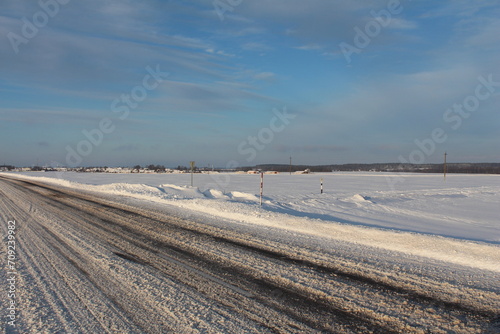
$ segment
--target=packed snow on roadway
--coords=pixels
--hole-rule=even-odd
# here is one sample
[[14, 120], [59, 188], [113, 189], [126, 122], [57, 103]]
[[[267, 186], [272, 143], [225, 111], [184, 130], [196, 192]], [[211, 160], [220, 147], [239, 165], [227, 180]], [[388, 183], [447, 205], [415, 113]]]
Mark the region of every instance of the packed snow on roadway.
[[320, 241], [339, 240], [427, 258], [452, 264], [500, 272], [500, 175], [476, 175], [450, 174], [444, 180], [443, 175], [431, 174], [349, 173], [264, 174], [262, 206], [260, 202], [260, 175], [228, 173], [194, 174], [192, 187], [190, 174], [127, 174], [35, 172], [5, 174], [87, 191], [114, 195], [118, 198], [133, 198], [159, 206], [169, 206], [179, 211], [190, 212], [217, 219], [223, 224], [248, 228], [265, 229], [279, 240], [285, 235], [315, 244]]

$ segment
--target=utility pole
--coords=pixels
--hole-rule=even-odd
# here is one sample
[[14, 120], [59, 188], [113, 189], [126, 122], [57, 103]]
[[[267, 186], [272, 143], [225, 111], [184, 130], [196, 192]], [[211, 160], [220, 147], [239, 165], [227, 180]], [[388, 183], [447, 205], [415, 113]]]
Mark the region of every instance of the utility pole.
[[290, 165], [289, 170], [291, 176], [292, 173], [292, 158], [290, 155]]
[[195, 161], [190, 161], [191, 175], [191, 187], [193, 187], [193, 176], [195, 164]]
[[444, 174], [444, 180], [446, 181], [447, 165], [447, 154], [445, 151], [444, 156], [444, 164], [443, 168]]

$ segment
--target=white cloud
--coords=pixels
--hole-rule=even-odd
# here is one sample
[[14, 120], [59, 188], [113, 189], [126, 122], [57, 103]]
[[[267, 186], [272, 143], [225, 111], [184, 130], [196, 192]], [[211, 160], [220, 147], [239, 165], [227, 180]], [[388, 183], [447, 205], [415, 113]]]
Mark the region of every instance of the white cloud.
[[246, 42], [248, 43], [244, 43], [241, 47], [243, 50], [259, 52], [264, 52], [271, 51], [273, 48], [263, 43], [255, 42]]
[[416, 22], [403, 19], [399, 18], [392, 18], [390, 22], [389, 27], [393, 29], [408, 30], [415, 29], [419, 26]]
[[474, 33], [466, 40], [466, 44], [472, 47], [479, 47], [483, 48], [487, 50], [496, 49], [498, 50], [500, 47], [500, 20], [496, 19], [483, 19], [480, 27], [478, 27]]
[[296, 48], [296, 49], [308, 51], [317, 51], [324, 50], [324, 47], [317, 44], [307, 44], [309, 45], [304, 45], [297, 47]]
[[258, 80], [265, 80], [267, 81], [275, 78], [275, 73], [269, 72], [262, 72], [255, 75], [254, 78]]

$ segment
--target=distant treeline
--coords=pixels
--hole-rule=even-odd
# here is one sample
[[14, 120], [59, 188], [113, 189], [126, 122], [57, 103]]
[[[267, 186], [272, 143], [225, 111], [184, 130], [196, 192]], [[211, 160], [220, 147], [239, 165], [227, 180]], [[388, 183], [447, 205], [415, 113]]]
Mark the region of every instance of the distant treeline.
[[[355, 164], [309, 165], [268, 164], [263, 164], [254, 166], [242, 167], [235, 169], [239, 171], [259, 170], [266, 171], [276, 171], [281, 173], [306, 171], [315, 172], [328, 172], [343, 171], [347, 172], [360, 171], [383, 172], [402, 172], [425, 173], [444, 173], [444, 164], [410, 164], [388, 163], [377, 163], [375, 164]], [[500, 163], [447, 163], [447, 173], [495, 174], [500, 174]], [[20, 168], [10, 165], [0, 165], [0, 171], [57, 171], [53, 168], [36, 166], [29, 168]], [[166, 172], [166, 167], [159, 165], [150, 165], [143, 167], [138, 165], [127, 169], [131, 172], [151, 171], [160, 172]], [[64, 169], [79, 172], [105, 172], [109, 167], [81, 167]], [[215, 170], [221, 172], [232, 171], [227, 169], [215, 168], [201, 168], [195, 167], [196, 172]], [[183, 171], [189, 171], [189, 168], [184, 166], [178, 166], [176, 170]]]
[[[436, 173], [443, 173], [444, 169], [444, 164], [418, 164], [380, 163], [375, 164], [355, 164], [325, 165], [316, 166], [308, 165], [300, 165], [272, 164], [264, 164], [253, 167], [242, 167], [240, 170], [248, 171], [254, 169], [260, 169], [266, 171], [290, 172], [290, 168], [292, 172], [303, 171], [308, 169], [312, 172], [352, 171], [396, 172]], [[500, 163], [447, 163], [447, 173], [463, 173], [486, 174], [500, 174]]]

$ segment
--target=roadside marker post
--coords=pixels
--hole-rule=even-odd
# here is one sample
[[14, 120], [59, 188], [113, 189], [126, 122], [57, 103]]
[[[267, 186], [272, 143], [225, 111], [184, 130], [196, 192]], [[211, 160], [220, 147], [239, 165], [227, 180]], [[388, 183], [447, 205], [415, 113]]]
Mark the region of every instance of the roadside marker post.
[[320, 193], [323, 194], [323, 178], [321, 178], [320, 181]]
[[264, 174], [265, 173], [261, 172], [260, 189], [260, 206], [262, 206], [263, 192], [263, 184]]
[[191, 177], [191, 187], [193, 187], [193, 176], [195, 164], [195, 161], [190, 161]]

